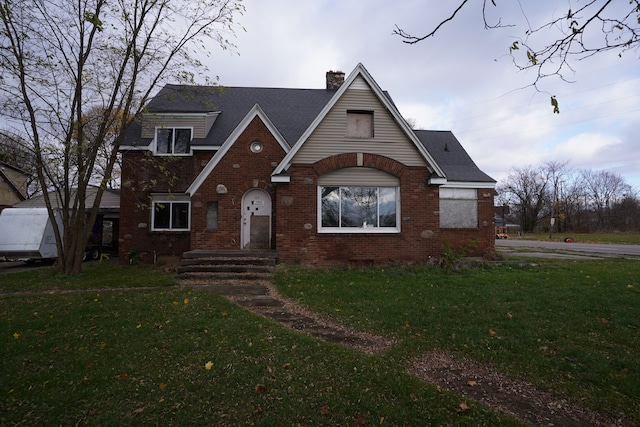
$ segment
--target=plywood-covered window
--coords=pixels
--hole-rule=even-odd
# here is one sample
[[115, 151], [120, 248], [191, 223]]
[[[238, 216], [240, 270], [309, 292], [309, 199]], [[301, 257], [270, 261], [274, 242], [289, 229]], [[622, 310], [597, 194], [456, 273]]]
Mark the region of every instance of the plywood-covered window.
[[206, 218], [207, 230], [218, 230], [218, 201], [212, 201], [207, 203], [207, 211]]
[[478, 228], [478, 211], [477, 190], [470, 188], [444, 188], [440, 187], [440, 228]]
[[374, 134], [374, 116], [373, 111], [347, 111], [347, 129], [346, 136], [354, 138], [373, 138]]

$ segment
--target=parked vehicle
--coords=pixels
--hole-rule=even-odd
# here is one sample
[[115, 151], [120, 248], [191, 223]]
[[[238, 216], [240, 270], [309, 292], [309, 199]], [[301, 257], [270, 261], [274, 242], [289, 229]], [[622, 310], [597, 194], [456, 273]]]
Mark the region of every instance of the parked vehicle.
[[[33, 261], [57, 258], [58, 254], [53, 227], [46, 208], [7, 208], [0, 211], [0, 256], [7, 260], [18, 260]], [[102, 236], [102, 221], [97, 221], [92, 233], [92, 237], [85, 251], [85, 258], [95, 260], [100, 259], [103, 247], [101, 242]], [[61, 211], [54, 211], [54, 218], [60, 228], [62, 228]]]
[[496, 218], [494, 219], [495, 225], [495, 238], [498, 239], [507, 239], [508, 237], [507, 226], [506, 222], [504, 218]]

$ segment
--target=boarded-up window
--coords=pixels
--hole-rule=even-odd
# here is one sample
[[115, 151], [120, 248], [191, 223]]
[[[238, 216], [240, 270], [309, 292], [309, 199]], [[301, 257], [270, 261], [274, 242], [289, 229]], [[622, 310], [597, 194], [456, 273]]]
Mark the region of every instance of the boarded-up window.
[[373, 127], [373, 111], [347, 111], [347, 137], [360, 138], [371, 138], [374, 136]]
[[440, 228], [478, 228], [478, 213], [477, 190], [473, 189], [447, 188], [440, 188]]
[[207, 213], [206, 222], [208, 230], [218, 230], [218, 201], [207, 202]]

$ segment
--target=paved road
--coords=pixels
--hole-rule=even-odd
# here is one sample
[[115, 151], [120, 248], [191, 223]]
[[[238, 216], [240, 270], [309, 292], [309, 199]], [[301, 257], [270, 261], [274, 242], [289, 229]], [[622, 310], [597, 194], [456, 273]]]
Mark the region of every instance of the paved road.
[[577, 253], [599, 256], [615, 257], [636, 258], [640, 259], [640, 245], [604, 244], [595, 244], [572, 242], [574, 243], [541, 241], [514, 239], [501, 239], [496, 241], [496, 246], [497, 250], [516, 250], [526, 248], [548, 252]]

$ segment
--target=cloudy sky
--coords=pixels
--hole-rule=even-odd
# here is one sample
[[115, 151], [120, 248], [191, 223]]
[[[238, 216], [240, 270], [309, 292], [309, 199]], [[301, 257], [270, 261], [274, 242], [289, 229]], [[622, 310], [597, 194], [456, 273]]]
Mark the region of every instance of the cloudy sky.
[[[637, 50], [628, 52], [619, 57], [617, 53], [603, 54], [571, 64], [575, 71], [564, 74], [571, 84], [552, 77], [540, 85], [541, 92], [529, 87], [535, 76], [531, 73], [519, 71], [513, 66], [508, 47], [529, 27], [534, 28], [567, 11], [576, 0], [522, 0], [518, 2], [497, 2], [499, 8], [490, 7], [490, 20], [517, 26], [485, 30], [481, 11], [482, 1], [477, 0], [432, 38], [415, 45], [404, 44], [393, 32], [396, 24], [409, 33], [424, 34], [451, 14], [457, 2], [434, 0], [243, 0], [247, 11], [236, 19], [246, 28], [235, 35], [236, 53], [213, 51], [208, 63], [212, 74], [219, 76], [221, 85], [243, 86], [324, 88], [326, 70], [340, 70], [349, 73], [361, 62], [382, 88], [389, 92], [404, 117], [414, 120], [418, 129], [452, 130], [480, 168], [497, 180], [504, 180], [512, 167], [540, 166], [547, 161], [567, 161], [573, 169], [605, 170], [618, 173], [630, 184], [640, 191], [640, 63]], [[553, 114], [549, 95], [555, 95], [559, 101], [561, 114]]]

